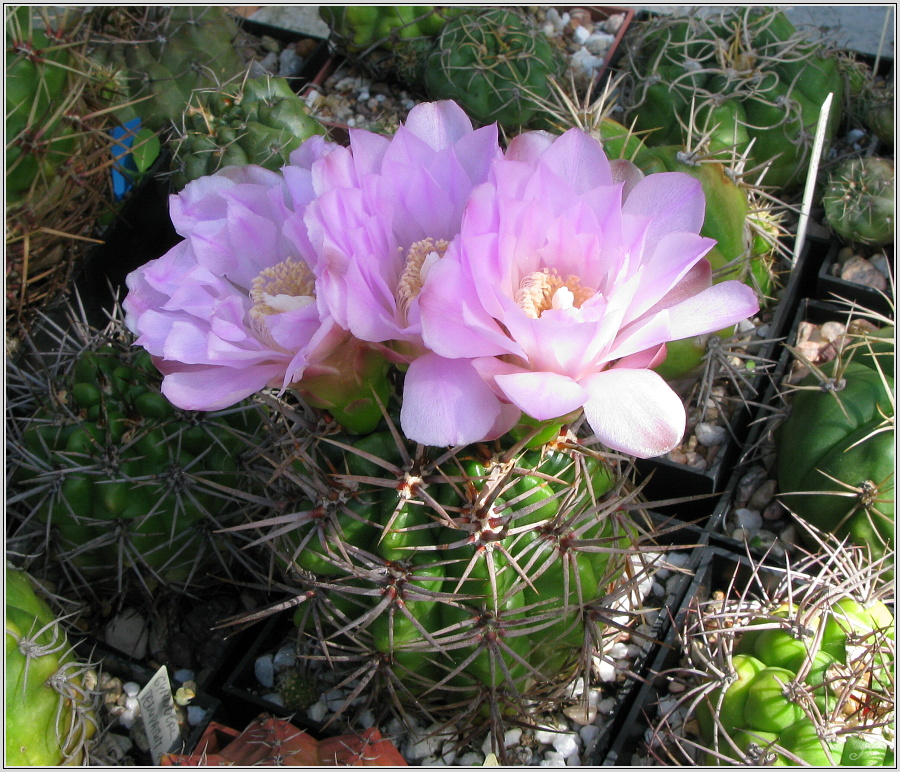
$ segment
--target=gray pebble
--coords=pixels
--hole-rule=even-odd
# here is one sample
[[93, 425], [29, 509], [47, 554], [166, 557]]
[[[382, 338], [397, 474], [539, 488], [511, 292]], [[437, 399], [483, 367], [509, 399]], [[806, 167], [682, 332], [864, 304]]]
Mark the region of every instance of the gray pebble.
[[741, 528], [753, 533], [762, 527], [763, 520], [761, 514], [758, 510], [744, 507], [735, 510], [734, 515], [737, 525]]
[[132, 608], [125, 608], [107, 623], [104, 635], [105, 643], [137, 660], [143, 660], [147, 655], [149, 640], [149, 624], [137, 610]]
[[699, 443], [707, 447], [718, 446], [724, 444], [728, 437], [728, 433], [725, 427], [707, 423], [699, 423], [695, 428], [695, 434]]
[[272, 654], [264, 654], [256, 659], [254, 666], [254, 671], [257, 681], [263, 686], [267, 688], [274, 688], [274, 667]]

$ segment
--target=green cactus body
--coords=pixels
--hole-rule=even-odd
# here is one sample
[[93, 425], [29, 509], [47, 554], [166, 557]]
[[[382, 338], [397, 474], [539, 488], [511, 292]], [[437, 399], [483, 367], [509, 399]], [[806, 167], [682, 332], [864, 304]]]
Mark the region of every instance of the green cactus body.
[[537, 99], [546, 99], [550, 92], [549, 78], [559, 77], [564, 70], [564, 61], [543, 32], [532, 27], [516, 12], [504, 9], [468, 9], [445, 24], [426, 65], [425, 83], [431, 99], [454, 99], [478, 122], [485, 123], [496, 121], [505, 127], [518, 127], [526, 124], [540, 112]]
[[177, 590], [201, 586], [212, 568], [229, 573], [248, 558], [240, 557], [232, 539], [216, 532], [241, 518], [253, 486], [243, 465], [265, 435], [264, 408], [251, 402], [228, 411], [206, 414], [177, 411], [159, 391], [160, 376], [148, 355], [102, 335], [93, 345], [75, 354], [72, 366], [25, 376], [35, 382], [47, 377], [46, 394], [38, 396], [32, 412], [15, 423], [21, 435], [12, 443], [13, 486], [19, 503], [13, 510], [27, 524], [36, 521], [50, 543], [42, 548], [52, 559], [46, 568], [52, 571], [57, 560], [94, 589], [104, 587], [112, 593], [152, 593], [160, 584]]
[[65, 632], [47, 603], [36, 593], [34, 584], [25, 572], [6, 566], [6, 693], [5, 708], [6, 750], [5, 761], [7, 765], [45, 767], [86, 764], [86, 749], [96, 730], [94, 711], [85, 677], [87, 668], [76, 660], [68, 644]]
[[358, 53], [377, 47], [393, 50], [400, 41], [433, 37], [439, 33], [447, 17], [457, 12], [451, 8], [436, 10], [434, 6], [320, 6], [319, 13], [331, 30], [331, 38], [341, 50], [351, 53]]
[[747, 626], [741, 627], [729, 659], [727, 685], [714, 688], [699, 701], [696, 714], [704, 747], [714, 749], [705, 757], [708, 765], [796, 766], [880, 766], [893, 764], [886, 756], [893, 725], [893, 614], [883, 602], [874, 599], [864, 603], [847, 596], [808, 608], [786, 603], [772, 613], [755, 616], [748, 612]]
[[829, 173], [822, 199], [825, 212], [825, 222], [841, 238], [848, 242], [879, 246], [894, 242], [895, 197], [894, 164], [892, 159], [867, 156], [845, 160]]
[[777, 190], [788, 190], [802, 184], [821, 106], [828, 93], [835, 95], [826, 131], [826, 141], [832, 140], [840, 120], [844, 81], [838, 63], [823, 46], [807, 42], [779, 10], [744, 7], [689, 18], [664, 16], [644, 23], [627, 54], [624, 67], [629, 79], [626, 90], [626, 110], [637, 131], [648, 131], [647, 143], [664, 145], [690, 142], [689, 131], [695, 136], [708, 135], [710, 151], [745, 156], [747, 169], [768, 167], [762, 184]]
[[212, 91], [197, 91], [186, 108], [184, 133], [177, 142], [173, 164], [173, 183], [177, 191], [193, 180], [211, 174], [228, 165], [256, 164], [274, 171], [287, 164], [290, 153], [311, 135], [326, 133], [324, 127], [309, 115], [304, 102], [292, 90], [285, 79], [262, 77]]
[[95, 9], [93, 22], [98, 42], [95, 55], [103, 64], [110, 82], [118, 84], [131, 104], [116, 111], [123, 122], [139, 116], [144, 126], [158, 132], [180, 124], [183, 113], [194, 91], [199, 88], [216, 88], [240, 76], [245, 68], [233, 42], [238, 32], [237, 23], [223, 6], [152, 6], [135, 9], [102, 7]]
[[328, 655], [381, 674], [377, 681], [409, 710], [445, 715], [470, 726], [527, 713], [529, 699], [552, 698], [598, 643], [611, 596], [627, 589], [631, 553], [640, 537], [634, 521], [619, 506], [623, 481], [614, 463], [564, 434], [540, 449], [523, 450], [495, 445], [477, 445], [438, 455], [405, 443], [388, 429], [363, 437], [325, 436], [293, 460], [294, 482], [309, 493], [269, 538], [289, 576], [300, 585], [297, 599], [309, 598], [294, 616], [304, 635], [321, 642]]
[[815, 374], [808, 376], [793, 397], [790, 413], [778, 433], [777, 446], [778, 455], [777, 476], [784, 503], [795, 513], [821, 530], [844, 537], [868, 548], [874, 558], [881, 557], [893, 544], [894, 520], [894, 482], [893, 377], [883, 366], [873, 367], [876, 357], [862, 357], [839, 368], [835, 362], [821, 366], [824, 382]]

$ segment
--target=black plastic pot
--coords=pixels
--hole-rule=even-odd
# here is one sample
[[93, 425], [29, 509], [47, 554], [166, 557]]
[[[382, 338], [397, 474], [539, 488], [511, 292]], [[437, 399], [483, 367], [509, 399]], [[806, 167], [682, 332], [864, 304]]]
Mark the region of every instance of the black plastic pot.
[[[818, 271], [816, 298], [827, 301], [843, 300], [857, 304], [861, 307], [894, 319], [894, 298], [889, 286], [885, 294], [871, 287], [842, 279], [832, 272], [837, 260], [837, 255], [843, 246], [836, 241], [832, 241], [829, 249]], [[888, 265], [893, 267], [893, 250], [889, 248], [888, 253], [891, 258]]]
[[651, 502], [674, 498], [698, 498], [665, 506], [653, 504], [655, 511], [693, 523], [712, 526], [721, 500], [753, 428], [753, 422], [760, 404], [765, 404], [782, 351], [782, 343], [789, 333], [801, 299], [808, 296], [814, 285], [818, 263], [815, 257], [821, 252], [822, 242], [816, 239], [808, 239], [794, 266], [782, 261], [780, 268], [783, 286], [770, 313], [767, 335], [752, 352], [758, 362], [757, 373], [750, 381], [744, 395], [746, 402], [736, 409], [728, 425], [729, 439], [719, 452], [709, 470], [699, 470], [664, 457], [638, 460], [636, 466], [641, 481], [646, 483], [645, 494]]
[[[668, 630], [664, 642], [657, 650], [633, 703], [622, 721], [620, 729], [603, 762], [603, 766], [641, 766], [640, 758], [646, 751], [645, 735], [658, 718], [658, 701], [668, 695], [672, 676], [671, 671], [680, 666], [683, 648], [680, 637], [690, 608], [709, 600], [715, 591], [726, 591], [732, 583], [738, 588], [751, 587], [751, 596], [758, 596], [775, 587], [785, 576], [787, 570], [774, 567], [754, 568], [746, 557], [718, 547], [708, 547], [700, 551], [696, 573]], [[656, 760], [665, 766], [665, 760]]]

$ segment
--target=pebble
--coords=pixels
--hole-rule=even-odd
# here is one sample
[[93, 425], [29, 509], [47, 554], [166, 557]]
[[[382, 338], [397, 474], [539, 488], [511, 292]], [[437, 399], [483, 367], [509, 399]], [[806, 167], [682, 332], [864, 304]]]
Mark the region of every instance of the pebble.
[[134, 608], [125, 608], [107, 623], [104, 635], [105, 643], [137, 660], [143, 660], [147, 656], [150, 630], [149, 625], [142, 615]]
[[476, 752], [472, 751], [463, 755], [460, 759], [460, 765], [472, 767], [478, 766], [482, 766], [485, 759], [485, 756]]
[[601, 732], [601, 728], [594, 724], [590, 724], [581, 727], [579, 731], [580, 736], [585, 748], [590, 748], [592, 744], [596, 741]]
[[328, 708], [326, 704], [320, 701], [315, 703], [307, 709], [307, 716], [313, 723], [321, 723], [329, 713]]
[[[421, 730], [420, 732], [410, 733], [407, 739], [407, 743], [404, 747], [404, 755], [406, 758], [416, 760], [431, 756], [436, 757], [445, 739], [441, 736], [427, 730]], [[490, 751], [489, 747], [485, 754]]]
[[749, 532], [754, 532], [758, 530], [762, 527], [763, 521], [762, 514], [757, 510], [743, 507], [735, 510], [734, 514], [738, 526], [743, 529]]
[[596, 720], [597, 714], [597, 705], [585, 704], [581, 701], [576, 704], [569, 706], [563, 709], [563, 714], [578, 726], [591, 725]]
[[609, 49], [615, 41], [615, 36], [607, 33], [599, 32], [594, 31], [583, 43], [584, 47], [592, 54], [599, 57], [605, 57]]
[[534, 731], [534, 738], [536, 742], [542, 745], [552, 745], [553, 739], [556, 736], [557, 732], [552, 729], [546, 728], [539, 728]]
[[279, 76], [289, 78], [298, 76], [303, 68], [304, 60], [296, 51], [293, 47], [287, 46], [281, 53], [278, 58], [278, 72]]
[[699, 443], [707, 447], [719, 446], [726, 442], [728, 435], [728, 431], [724, 426], [720, 426], [708, 423], [698, 423], [695, 428], [695, 434]]
[[749, 532], [742, 528], [734, 528], [730, 534], [730, 538], [736, 541], [745, 542], [751, 535]]
[[198, 726], [204, 719], [206, 715], [206, 708], [198, 705], [189, 705], [187, 708], [187, 715], [188, 723], [192, 726]]
[[892, 276], [890, 261], [885, 253], [877, 253], [869, 259], [871, 265], [884, 275], [887, 280], [890, 280]]
[[552, 741], [553, 748], [561, 755], [566, 758], [578, 753], [580, 736], [577, 733], [570, 732], [557, 734]]
[[566, 760], [562, 755], [554, 751], [548, 751], [540, 763], [540, 767], [566, 767]]
[[760, 485], [748, 501], [748, 508], [755, 510], [762, 511], [771, 503], [774, 498], [777, 487], [777, 482], [773, 479], [768, 479]]
[[273, 665], [275, 669], [279, 671], [287, 669], [291, 667], [295, 664], [297, 659], [294, 643], [289, 643], [282, 646], [275, 654], [273, 658]]
[[276, 692], [266, 694], [261, 698], [268, 702], [284, 707], [284, 702], [282, 696]]
[[173, 673], [173, 678], [177, 683], [182, 684], [195, 680], [195, 673], [192, 669], [184, 668], [178, 670]]
[[609, 683], [614, 682], [616, 678], [616, 669], [614, 664], [601, 658], [596, 658], [595, 663], [597, 668], [598, 676], [602, 681]]
[[748, 471], [740, 480], [737, 487], [735, 497], [735, 502], [739, 504], [744, 504], [748, 503], [753, 493], [768, 476], [766, 470], [760, 466], [755, 466]]
[[763, 519], [769, 521], [774, 521], [781, 520], [784, 516], [786, 511], [783, 505], [780, 501], [772, 501], [763, 511]]
[[257, 681], [263, 686], [270, 689], [274, 687], [274, 667], [272, 654], [264, 654], [256, 659], [254, 666], [254, 671]]
[[855, 255], [842, 266], [840, 277], [843, 280], [863, 285], [882, 291], [887, 290], [887, 279], [880, 271], [863, 258]]
[[572, 31], [572, 38], [577, 45], [583, 45], [591, 38], [591, 31], [580, 25], [577, 25]]
[[140, 685], [133, 681], [129, 681], [122, 684], [122, 690], [126, 696], [131, 697], [137, 697], [141, 689]]

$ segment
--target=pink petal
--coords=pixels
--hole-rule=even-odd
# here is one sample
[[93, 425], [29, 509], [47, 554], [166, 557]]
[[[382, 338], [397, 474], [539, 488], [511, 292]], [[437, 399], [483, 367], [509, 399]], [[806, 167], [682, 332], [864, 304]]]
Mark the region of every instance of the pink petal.
[[196, 368], [180, 365], [178, 370], [166, 372], [164, 363], [160, 369], [165, 375], [161, 389], [162, 394], [177, 407], [187, 410], [212, 411], [227, 408], [250, 396], [270, 384], [273, 379], [280, 378], [284, 368], [284, 364], [278, 363], [270, 365], [259, 364], [249, 368], [196, 366]]
[[576, 410], [583, 405], [587, 397], [585, 390], [577, 383], [567, 376], [546, 372], [524, 372], [511, 374], [500, 374], [495, 376], [495, 381], [510, 401], [522, 410], [525, 414], [538, 421], [560, 417]]
[[756, 314], [759, 309], [759, 300], [753, 289], [737, 280], [730, 280], [715, 285], [667, 309], [672, 336], [670, 340], [677, 340], [698, 335], [719, 331]]
[[590, 396], [584, 406], [585, 417], [599, 440], [609, 448], [641, 458], [648, 458], [664, 454], [673, 449], [682, 439], [687, 424], [683, 402], [658, 374], [649, 370], [610, 369], [590, 376], [580, 382]]
[[456, 446], [483, 440], [491, 433], [502, 413], [500, 402], [473, 367], [470, 360], [445, 358], [432, 354], [427, 354], [411, 362], [405, 377], [401, 416], [401, 425], [405, 436], [415, 442], [431, 446]]

